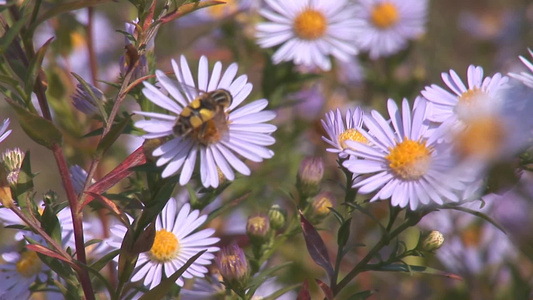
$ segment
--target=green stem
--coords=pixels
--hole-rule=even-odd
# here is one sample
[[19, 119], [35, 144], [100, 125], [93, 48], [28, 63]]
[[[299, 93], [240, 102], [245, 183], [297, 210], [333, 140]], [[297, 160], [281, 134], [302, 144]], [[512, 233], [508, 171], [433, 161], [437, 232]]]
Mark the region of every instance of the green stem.
[[383, 235], [376, 245], [370, 250], [367, 254], [341, 281], [333, 290], [334, 295], [336, 295], [354, 278], [361, 272], [364, 270], [367, 263], [385, 246], [389, 244], [390, 240], [391, 240], [397, 236], [406, 229], [413, 225], [413, 220], [407, 219], [404, 223], [400, 224], [394, 231], [387, 235]]

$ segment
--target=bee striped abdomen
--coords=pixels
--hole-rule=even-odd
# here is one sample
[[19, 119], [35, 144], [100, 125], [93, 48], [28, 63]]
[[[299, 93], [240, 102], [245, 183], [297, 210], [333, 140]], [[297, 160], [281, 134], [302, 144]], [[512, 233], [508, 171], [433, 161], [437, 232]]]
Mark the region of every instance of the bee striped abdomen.
[[200, 127], [204, 128], [207, 122], [214, 119], [217, 114], [224, 113], [224, 111], [231, 103], [233, 99], [231, 93], [224, 89], [219, 89], [214, 91], [202, 94], [201, 94], [184, 108], [178, 117], [173, 128], [174, 133], [179, 136], [185, 135], [194, 130]]

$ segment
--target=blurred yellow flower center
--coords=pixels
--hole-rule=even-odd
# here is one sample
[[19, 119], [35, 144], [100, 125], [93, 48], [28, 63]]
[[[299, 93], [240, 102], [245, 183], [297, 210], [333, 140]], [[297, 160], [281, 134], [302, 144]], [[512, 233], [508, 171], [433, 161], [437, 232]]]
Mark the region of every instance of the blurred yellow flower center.
[[29, 277], [33, 276], [37, 274], [41, 271], [42, 267], [42, 263], [35, 251], [26, 251], [21, 254], [20, 258], [16, 264], [16, 271], [24, 277]]
[[474, 224], [467, 228], [462, 232], [460, 237], [462, 242], [465, 246], [475, 248], [479, 246], [481, 242], [482, 233], [481, 230], [481, 226]]
[[399, 15], [397, 7], [393, 3], [387, 2], [381, 2], [383, 3], [376, 4], [373, 8], [371, 15], [371, 20], [375, 26], [381, 29], [386, 29], [391, 27], [395, 25], [399, 19]]
[[176, 236], [171, 232], [170, 232], [163, 229], [156, 232], [156, 234], [153, 245], [149, 252], [151, 259], [161, 262], [166, 262], [170, 261], [175, 258], [180, 248], [179, 242]]
[[315, 215], [324, 216], [328, 215], [330, 211], [329, 208], [334, 206], [333, 205], [333, 204], [329, 198], [325, 196], [324, 196], [314, 201], [313, 206]]
[[487, 97], [487, 94], [480, 89], [476, 87], [473, 88], [468, 90], [461, 94], [458, 99], [459, 101], [459, 105], [464, 106], [470, 106], [474, 104], [481, 98]]
[[397, 144], [394, 148], [390, 148], [390, 153], [385, 157], [389, 162], [389, 166], [396, 175], [402, 179], [407, 180], [416, 180], [425, 175], [430, 165], [432, 149], [428, 148], [424, 142], [415, 141], [405, 138], [403, 142]]
[[224, 4], [214, 5], [207, 8], [208, 13], [213, 17], [213, 18], [218, 19], [225, 17], [231, 14], [236, 12], [238, 9], [238, 2], [235, 0], [224, 0], [225, 2]]
[[315, 40], [322, 37], [325, 33], [327, 28], [327, 20], [323, 14], [324, 13], [311, 9], [307, 9], [301, 13], [294, 19], [293, 28], [295, 34], [300, 38], [306, 40]]
[[501, 143], [505, 136], [500, 120], [494, 117], [495, 116], [482, 118], [477, 118], [466, 122], [466, 128], [456, 134], [454, 142], [455, 148], [461, 157], [465, 158], [467, 157], [488, 160], [495, 158], [499, 151]]
[[340, 146], [344, 149], [348, 148], [347, 144], [346, 143], [347, 140], [359, 142], [368, 144], [368, 141], [357, 129], [351, 128], [345, 131], [339, 135], [338, 139]]
[[73, 49], [80, 48], [85, 45], [85, 37], [80, 33], [76, 31], [73, 31], [70, 35], [71, 40], [71, 44]]

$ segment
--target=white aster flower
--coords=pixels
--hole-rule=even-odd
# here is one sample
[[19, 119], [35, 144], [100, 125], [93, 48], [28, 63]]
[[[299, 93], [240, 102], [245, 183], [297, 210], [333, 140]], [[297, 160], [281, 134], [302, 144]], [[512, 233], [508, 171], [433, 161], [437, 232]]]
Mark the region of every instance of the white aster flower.
[[[184, 265], [186, 261], [202, 250], [206, 250], [183, 274], [176, 282], [181, 287], [184, 283], [184, 278], [203, 277], [209, 270], [205, 267], [211, 264], [214, 254], [220, 248], [212, 246], [220, 240], [212, 236], [216, 230], [210, 228], [199, 231], [195, 231], [207, 220], [207, 215], [200, 216], [199, 210], [191, 210], [190, 204], [186, 204], [178, 211], [176, 199], [171, 198], [156, 219], [156, 233], [154, 242], [150, 250], [139, 255], [135, 272], [131, 279], [133, 281], [143, 280], [143, 284], [151, 289], [158, 285], [164, 276], [169, 277]], [[116, 224], [110, 228], [112, 236], [108, 242], [111, 247], [119, 249], [127, 230], [123, 224]]]
[[452, 176], [451, 172], [455, 164], [452, 158], [449, 145], [438, 142], [441, 135], [435, 130], [428, 136], [428, 125], [425, 121], [424, 117], [426, 109], [425, 101], [421, 98], [417, 98], [412, 114], [407, 100], [403, 99], [401, 112], [392, 98], [387, 102], [388, 110], [391, 120], [390, 124], [376, 111], [372, 111], [371, 116], [364, 115], [364, 124], [370, 131], [360, 131], [369, 142], [365, 143], [350, 141], [345, 141], [351, 149], [346, 149], [345, 152], [352, 156], [342, 164], [355, 176], [364, 175], [356, 180], [353, 186], [359, 189], [360, 193], [366, 194], [377, 191], [370, 201], [381, 199], [391, 199], [391, 205], [405, 207], [409, 204], [411, 210], [415, 210], [421, 205], [427, 205], [431, 203], [442, 204], [447, 201], [456, 202], [460, 200], [454, 191], [465, 189], [459, 176]]
[[5, 263], [0, 265], [0, 299], [29, 299], [31, 294], [30, 290], [30, 286], [37, 281], [42, 282], [46, 282], [48, 277], [46, 273], [48, 267], [44, 264], [42, 262], [35, 251], [27, 250], [20, 253], [18, 252], [11, 252], [3, 253], [1, 256]]
[[370, 58], [375, 59], [380, 57], [392, 55], [407, 47], [408, 40], [416, 39], [425, 32], [425, 25], [428, 9], [428, 0], [360, 0], [356, 7], [358, 9], [355, 17], [364, 21], [357, 27], [355, 41], [359, 48], [364, 51], [368, 51]]
[[[516, 73], [509, 73], [509, 76], [520, 81], [524, 84], [532, 88], [533, 88], [533, 64], [525, 58], [523, 56], [519, 56], [519, 57], [522, 62], [529, 70], [529, 72], [522, 72], [518, 74]], [[533, 51], [530, 49], [528, 49], [529, 54], [533, 57]]]
[[8, 128], [10, 124], [10, 120], [8, 119], [4, 119], [1, 126], [0, 127], [0, 142], [1, 142], [7, 138], [10, 134], [12, 131], [10, 128], [8, 131]]
[[336, 153], [342, 158], [348, 156], [342, 151], [347, 148], [346, 141], [358, 141], [363, 143], [367, 141], [360, 131], [363, 124], [363, 111], [358, 106], [354, 111], [350, 110], [347, 111], [344, 120], [341, 112], [338, 108], [336, 111], [329, 111], [325, 116], [325, 120], [321, 120], [322, 125], [327, 134], [327, 137], [322, 136], [322, 139], [327, 143], [334, 147], [325, 149], [329, 152]]
[[481, 167], [489, 163], [508, 159], [530, 146], [533, 138], [533, 90], [525, 85], [517, 84], [502, 91], [497, 95], [491, 96], [485, 95], [483, 98], [480, 94], [477, 100], [476, 109], [470, 111], [462, 121], [461, 126], [457, 126], [455, 120], [446, 121], [443, 126], [449, 128], [448, 137], [454, 144], [454, 149], [461, 158], [474, 162], [481, 163]]
[[444, 72], [440, 75], [452, 93], [434, 84], [426, 87], [421, 93], [430, 103], [428, 119], [435, 122], [439, 122], [450, 121], [448, 122], [462, 121], [473, 113], [478, 114], [480, 110], [492, 107], [482, 102], [489, 101], [492, 99], [496, 100], [503, 90], [507, 88], [508, 77], [502, 75], [498, 72], [492, 77], [483, 77], [483, 69], [478, 66], [470, 65], [467, 72], [467, 76], [468, 88], [454, 70], [450, 70], [449, 74]]
[[[270, 134], [276, 130], [276, 126], [263, 123], [272, 120], [275, 116], [275, 112], [262, 110], [269, 104], [266, 99], [257, 100], [237, 109], [250, 93], [252, 89], [252, 84], [247, 82], [247, 75], [241, 75], [235, 79], [237, 71], [237, 64], [231, 64], [223, 74], [221, 62], [216, 62], [209, 77], [207, 57], [202, 56], [199, 63], [198, 74], [198, 83], [194, 81], [186, 60], [183, 55], [179, 65], [173, 60], [172, 65], [179, 84], [168, 77], [161, 71], [156, 71], [156, 75], [163, 88], [168, 91], [170, 97], [164, 94], [156, 87], [146, 82], [143, 92], [148, 99], [157, 105], [169, 111], [172, 115], [148, 112], [135, 112], [152, 119], [139, 121], [134, 124], [147, 132], [145, 139], [172, 137], [169, 141], [154, 150], [152, 155], [159, 157], [156, 164], [160, 166], [167, 165], [161, 174], [164, 178], [181, 171], [179, 182], [183, 186], [190, 180], [196, 164], [198, 153], [200, 157], [200, 172], [202, 184], [206, 187], [217, 187], [220, 181], [219, 176], [219, 170], [226, 179], [232, 181], [235, 177], [233, 169], [244, 175], [250, 175], [250, 170], [241, 160], [238, 155], [255, 162], [260, 162], [264, 159], [271, 158], [275, 153], [264, 146], [273, 145], [275, 140]], [[230, 92], [233, 98], [232, 104], [223, 111], [223, 120], [212, 119], [188, 134], [180, 136], [175, 134], [173, 130], [177, 120], [184, 108], [197, 98], [201, 92], [210, 92], [219, 89], [224, 89]]]
[[358, 50], [352, 41], [355, 37], [355, 28], [360, 21], [355, 19], [353, 6], [349, 5], [346, 0], [331, 1], [327, 0], [295, 0], [291, 1], [273, 0], [266, 0], [271, 9], [261, 9], [260, 12], [269, 22], [258, 24], [256, 36], [261, 47], [268, 48], [283, 44], [272, 57], [273, 62], [277, 64], [283, 61], [294, 61], [295, 64], [313, 68], [317, 67], [326, 71], [331, 69], [331, 62], [328, 56], [331, 55], [342, 61], [348, 61], [350, 57], [357, 54]]

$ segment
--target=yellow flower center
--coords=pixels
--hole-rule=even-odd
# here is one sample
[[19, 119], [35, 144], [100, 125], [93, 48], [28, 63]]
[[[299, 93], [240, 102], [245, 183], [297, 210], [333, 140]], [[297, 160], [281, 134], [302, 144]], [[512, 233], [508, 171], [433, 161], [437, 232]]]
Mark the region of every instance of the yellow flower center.
[[26, 251], [21, 254], [20, 258], [16, 264], [16, 269], [18, 273], [27, 278], [33, 276], [37, 274], [41, 271], [42, 267], [42, 263], [35, 251]]
[[328, 25], [327, 20], [323, 14], [323, 13], [316, 10], [311, 9], [307, 9], [301, 13], [294, 19], [293, 28], [295, 34], [300, 38], [306, 40], [315, 40], [321, 37], [325, 34]]
[[340, 146], [344, 149], [348, 148], [347, 144], [346, 143], [347, 140], [359, 142], [368, 144], [368, 141], [357, 129], [351, 128], [345, 131], [339, 135], [338, 139]]
[[505, 132], [502, 128], [501, 122], [496, 117], [486, 117], [484, 118], [478, 118], [470, 120], [466, 123], [466, 128], [457, 133], [454, 140], [455, 148], [459, 155], [464, 158], [469, 157], [473, 157], [480, 158], [484, 160], [489, 160], [495, 158], [498, 154], [498, 150], [505, 136]]
[[396, 175], [402, 179], [407, 180], [416, 180], [425, 175], [430, 164], [432, 149], [428, 148], [424, 142], [414, 141], [406, 138], [403, 142], [397, 144], [394, 148], [390, 148], [390, 154], [385, 157], [389, 162], [389, 166]]
[[371, 20], [374, 24], [374, 25], [380, 29], [386, 29], [391, 27], [395, 25], [399, 18], [399, 13], [397, 7], [393, 3], [387, 2], [381, 2], [383, 3], [376, 4], [373, 8], [371, 15]]
[[163, 229], [156, 232], [156, 234], [153, 245], [149, 252], [151, 259], [161, 262], [166, 262], [170, 261], [176, 257], [179, 250], [180, 246], [179, 242], [176, 236], [171, 232], [170, 232]]

